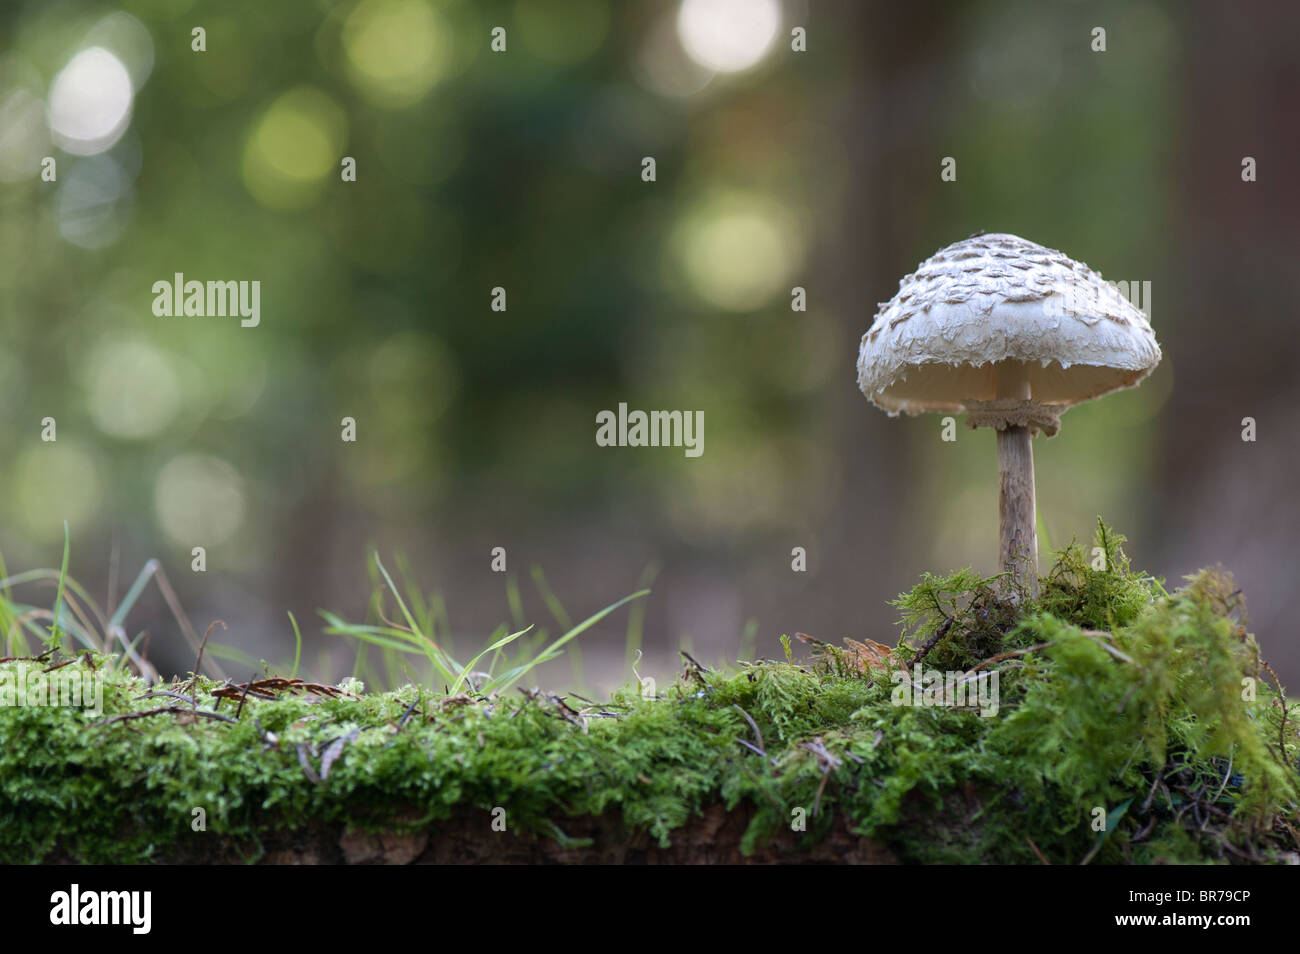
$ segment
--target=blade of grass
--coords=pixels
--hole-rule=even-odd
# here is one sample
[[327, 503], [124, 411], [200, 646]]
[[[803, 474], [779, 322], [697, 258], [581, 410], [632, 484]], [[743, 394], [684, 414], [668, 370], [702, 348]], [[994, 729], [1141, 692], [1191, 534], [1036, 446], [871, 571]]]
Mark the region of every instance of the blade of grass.
[[55, 650], [60, 649], [59, 619], [62, 612], [65, 580], [66, 582], [70, 545], [70, 534], [68, 522], [64, 520], [64, 546], [53, 619], [51, 628], [50, 643]]
[[210, 641], [205, 648], [205, 655], [212, 655], [217, 658], [236, 663], [243, 667], [256, 668], [259, 661], [236, 647], [225, 644]]
[[388, 685], [400, 685], [398, 678], [404, 666], [396, 650], [384, 647], [381, 651], [381, 658]]
[[[629, 612], [625, 651], [625, 667], [630, 668], [637, 654], [642, 648], [645, 612], [647, 603], [641, 602], [632, 607]], [[645, 567], [637, 586], [642, 589], [650, 587], [660, 571], [660, 567], [652, 562]]]
[[758, 620], [750, 618], [746, 623], [742, 632], [738, 659], [742, 661], [748, 661], [754, 658], [758, 628]]
[[522, 628], [525, 624], [525, 620], [521, 596], [517, 582], [513, 574], [508, 574], [506, 581], [506, 588], [507, 602], [510, 610], [513, 623], [516, 628]]
[[[543, 600], [561, 628], [567, 630], [572, 628], [572, 622], [557, 596], [550, 587], [540, 566], [535, 564], [530, 569], [533, 580]], [[576, 644], [569, 650], [569, 655], [575, 688], [581, 690], [584, 685], [583, 662], [580, 648]]]
[[[494, 672], [502, 654], [503, 649], [498, 649], [494, 654], [488, 666], [487, 671], [490, 676]], [[509, 631], [506, 624], [500, 624], [492, 633], [489, 637], [489, 641], [495, 641]]]
[[1055, 551], [1051, 538], [1041, 511], [1036, 506], [1035, 511], [1036, 531], [1038, 538], [1043, 543], [1040, 547], [1040, 551], [1048, 553], [1054, 553]]
[[[59, 572], [48, 568], [26, 571], [0, 580], [0, 586], [7, 590], [9, 586], [38, 581], [51, 581], [57, 585], [59, 577]], [[92, 610], [101, 627], [105, 627], [107, 623], [102, 610], [87, 590], [79, 584], [74, 578], [69, 577], [65, 579], [65, 592], [75, 594], [88, 607]]]
[[[22, 611], [20, 616], [15, 621], [19, 627], [32, 635], [43, 645], [48, 645], [51, 629], [55, 619], [54, 611], [40, 607], [27, 607], [17, 603], [16, 608]], [[93, 640], [87, 638], [75, 621], [69, 620], [66, 625], [67, 630], [88, 648], [93, 650], [97, 648]], [[50, 621], [50, 627], [43, 627], [37, 624], [36, 620], [46, 620]]]
[[423, 634], [385, 567], [384, 567], [376, 550], [374, 558], [378, 568], [394, 597], [410, 629], [423, 639], [427, 640], [433, 651], [429, 656], [430, 660], [447, 681], [455, 680], [456, 673], [461, 667], [429, 637]]
[[451, 687], [449, 693], [453, 695], [458, 692], [473, 670], [473, 666], [484, 656], [490, 652], [501, 649], [506, 645], [524, 635], [531, 627], [510, 634], [490, 644], [471, 660], [466, 665]]
[[561, 628], [567, 630], [572, 628], [572, 622], [559, 599], [551, 589], [540, 566], [534, 565], [530, 571], [535, 584], [543, 600]]
[[[114, 628], [121, 628], [123, 622], [150, 579], [154, 580], [168, 607], [179, 626], [192, 651], [199, 653], [200, 641], [157, 559], [149, 559], [137, 576], [126, 596], [118, 606], [105, 626], [105, 632], [112, 632]], [[212, 662], [211, 667], [214, 675], [218, 678], [225, 679], [227, 675], [217, 663]]]
[[10, 637], [12, 623], [15, 616], [11, 589], [4, 582], [8, 576], [7, 566], [4, 561], [2, 553], [0, 553], [0, 631], [5, 634], [5, 655], [15, 655], [26, 654], [26, 645], [24, 640], [22, 651], [18, 652], [16, 648], [15, 640]]
[[451, 661], [454, 669], [455, 649], [449, 616], [443, 597], [435, 592], [431, 597], [429, 606], [430, 634], [438, 642], [447, 658]]
[[325, 630], [326, 634], [347, 636], [379, 646], [396, 649], [404, 652], [420, 654], [433, 661], [429, 644], [421, 638], [405, 631], [386, 627], [347, 623], [332, 613], [321, 610], [320, 615], [330, 624]]
[[540, 663], [555, 656], [559, 649], [568, 644], [579, 635], [620, 607], [631, 601], [649, 594], [650, 590], [644, 589], [627, 596], [597, 612], [576, 626], [571, 628], [553, 642], [537, 657], [528, 663], [512, 671], [513, 677], [507, 682], [500, 684], [494, 684], [493, 688], [499, 690], [520, 678]]
[[293, 613], [291, 611], [287, 614], [291, 622], [295, 637], [295, 653], [293, 666], [290, 679], [296, 678], [299, 668], [301, 656], [302, 640], [300, 630]]

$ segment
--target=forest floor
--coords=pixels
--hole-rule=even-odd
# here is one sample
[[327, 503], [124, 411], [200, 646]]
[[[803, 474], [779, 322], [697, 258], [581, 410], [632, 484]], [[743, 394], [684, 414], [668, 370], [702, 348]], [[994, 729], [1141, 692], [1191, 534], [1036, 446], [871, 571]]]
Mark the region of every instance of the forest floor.
[[[243, 684], [200, 677], [150, 684], [112, 655], [53, 653], [0, 660], [0, 862], [675, 862], [1048, 863], [1285, 862], [1298, 860], [1299, 724], [1244, 626], [1241, 596], [1225, 572], [1204, 570], [1175, 591], [1129, 568], [1115, 536], [1102, 528], [1094, 561], [1074, 546], [1060, 554], [1037, 599], [1008, 599], [1003, 581], [973, 575], [929, 576], [898, 600], [906, 633], [896, 648], [848, 641], [842, 648], [806, 639], [814, 658], [801, 662], [786, 638], [783, 657], [712, 672], [687, 656], [677, 682], [652, 693], [635, 684], [603, 701], [534, 689], [480, 693], [471, 684], [450, 695], [419, 686], [370, 693], [355, 679], [330, 686], [270, 675]], [[85, 691], [80, 705], [59, 697], [75, 686]]]

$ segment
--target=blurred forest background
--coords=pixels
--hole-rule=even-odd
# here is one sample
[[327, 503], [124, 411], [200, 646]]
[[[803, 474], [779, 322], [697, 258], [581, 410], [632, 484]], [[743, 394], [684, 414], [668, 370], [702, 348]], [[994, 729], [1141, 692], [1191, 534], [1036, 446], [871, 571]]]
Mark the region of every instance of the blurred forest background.
[[[490, 571], [490, 549], [504, 546], [526, 620], [555, 626], [529, 571], [536, 564], [575, 620], [625, 595], [657, 567], [645, 615], [646, 673], [672, 673], [680, 645], [707, 663], [777, 653], [780, 633], [896, 639], [891, 599], [926, 570], [995, 569], [996, 459], [992, 432], [960, 430], [956, 444], [941, 442], [938, 417], [889, 420], [856, 390], [857, 342], [900, 278], [939, 248], [981, 229], [1016, 233], [1086, 262], [1112, 280], [1151, 281], [1150, 314], [1165, 360], [1143, 386], [1070, 411], [1057, 438], [1035, 441], [1040, 514], [1052, 544], [1090, 538], [1098, 514], [1129, 536], [1132, 562], [1170, 581], [1214, 562], [1235, 571], [1265, 654], [1293, 687], [1300, 679], [1294, 612], [1300, 389], [1298, 337], [1300, 4], [1276, 2], [851, 2], [775, 0], [354, 0], [7, 0], [0, 8], [0, 548], [11, 571], [59, 564], [65, 518], [72, 529], [71, 573], [111, 603], [151, 556], [160, 559], [197, 627], [225, 619], [225, 643], [279, 664], [294, 654], [286, 609], [304, 625], [306, 670], [335, 680], [351, 669], [354, 646], [320, 633], [319, 607], [360, 620], [370, 598], [369, 555], [406, 554], [413, 582], [441, 594], [462, 656], [510, 616], [505, 575]], [[704, 453], [595, 446], [595, 413], [619, 406], [704, 411]], [[261, 321], [154, 317], [152, 285], [179, 272], [198, 280], [261, 281]], [[193, 666], [162, 599], [150, 589], [127, 619], [164, 672]], [[603, 691], [627, 677], [622, 613], [582, 637], [585, 686]], [[566, 688], [574, 678], [557, 662], [537, 681]], [[207, 573], [191, 572], [191, 547], [207, 547]], [[807, 312], [791, 312], [791, 287], [807, 288]], [[492, 27], [507, 28], [507, 52], [489, 50]], [[957, 182], [940, 182], [942, 157], [957, 159]], [[357, 443], [339, 440], [343, 416], [356, 418]], [[508, 311], [489, 309], [492, 287], [507, 289]], [[791, 572], [794, 546], [807, 548], [808, 572]], [[356, 158], [357, 181], [340, 180], [341, 157]], [[1241, 181], [1244, 156], [1258, 161], [1258, 182]], [[41, 181], [42, 157], [56, 157], [57, 181]], [[644, 156], [657, 159], [657, 182], [641, 181]], [[790, 50], [795, 26], [807, 29], [807, 52]], [[57, 442], [40, 439], [45, 416], [57, 419]], [[1258, 441], [1242, 442], [1245, 416], [1257, 419]], [[191, 50], [193, 27], [206, 30], [206, 53]], [[1091, 49], [1095, 26], [1106, 28], [1106, 52]]]

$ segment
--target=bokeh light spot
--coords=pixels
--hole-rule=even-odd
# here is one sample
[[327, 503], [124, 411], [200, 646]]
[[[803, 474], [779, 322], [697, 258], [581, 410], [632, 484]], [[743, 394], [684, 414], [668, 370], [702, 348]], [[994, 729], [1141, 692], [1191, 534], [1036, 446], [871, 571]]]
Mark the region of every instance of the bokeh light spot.
[[691, 96], [701, 91], [713, 78], [716, 72], [693, 59], [683, 48], [671, 17], [662, 17], [645, 34], [639, 51], [632, 65], [638, 82], [644, 87], [662, 95], [678, 97]]
[[62, 538], [63, 520], [67, 520], [74, 534], [80, 525], [93, 516], [101, 500], [101, 483], [98, 470], [90, 453], [73, 439], [61, 437], [57, 442], [30, 444], [20, 455], [15, 465], [14, 480], [14, 500], [20, 521], [35, 539], [43, 541]]
[[104, 151], [116, 143], [129, 124], [133, 97], [131, 77], [122, 62], [108, 50], [97, 46], [80, 51], [55, 78], [51, 87], [48, 103], [49, 124], [56, 143], [68, 152], [81, 155], [93, 155]]
[[346, 55], [346, 66], [349, 77], [360, 93], [375, 105], [395, 109], [406, 107], [422, 99], [445, 73], [451, 53], [450, 29], [442, 18], [423, 0], [364, 0], [349, 16], [343, 27], [342, 40]]
[[155, 436], [164, 430], [180, 409], [181, 383], [173, 362], [166, 353], [144, 340], [121, 338], [101, 341], [87, 359], [84, 377], [89, 412], [97, 427], [110, 436], [128, 439], [141, 439]]
[[44, 108], [40, 99], [28, 90], [19, 88], [0, 98], [0, 181], [13, 182], [39, 174], [41, 159], [48, 154], [49, 141]]
[[755, 197], [717, 200], [689, 216], [681, 228], [676, 247], [679, 251], [681, 268], [692, 291], [711, 305], [733, 311], [746, 311], [762, 306], [781, 290], [788, 289], [790, 280], [802, 257], [802, 249], [797, 230], [777, 206]]
[[777, 0], [683, 0], [678, 13], [677, 24], [678, 34], [683, 47], [691, 58], [704, 67], [721, 72], [738, 72], [754, 66], [772, 46], [780, 23], [781, 11]]
[[103, 248], [115, 242], [125, 227], [129, 213], [132, 188], [126, 174], [118, 163], [110, 156], [102, 155], [78, 162], [66, 172], [58, 193], [56, 216], [60, 235], [67, 241], [79, 247], [90, 249]]
[[175, 457], [164, 466], [158, 477], [155, 493], [156, 514], [162, 529], [173, 542], [182, 547], [217, 545], [229, 539], [242, 524], [245, 512], [245, 496], [239, 475], [229, 463], [219, 458], [204, 455], [190, 454]]
[[124, 11], [115, 11], [97, 22], [87, 35], [84, 42], [111, 51], [120, 61], [130, 76], [134, 89], [138, 92], [148, 79], [154, 64], [154, 46], [148, 29], [135, 17]]
[[340, 107], [327, 95], [311, 87], [298, 87], [283, 94], [270, 105], [257, 122], [246, 144], [243, 165], [245, 184], [257, 200], [270, 208], [291, 209], [309, 205], [315, 198], [323, 181], [339, 167], [347, 135], [346, 117]]

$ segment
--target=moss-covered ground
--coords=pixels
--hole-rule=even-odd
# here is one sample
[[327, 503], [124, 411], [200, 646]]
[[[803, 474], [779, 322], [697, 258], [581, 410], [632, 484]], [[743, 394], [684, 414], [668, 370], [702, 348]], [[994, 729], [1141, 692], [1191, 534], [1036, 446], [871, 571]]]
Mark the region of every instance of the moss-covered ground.
[[[741, 847], [754, 851], [778, 834], [811, 846], [837, 829], [883, 844], [902, 862], [1120, 863], [1290, 861], [1297, 851], [1297, 725], [1244, 626], [1239, 595], [1226, 573], [1204, 571], [1173, 592], [1129, 568], [1114, 536], [1103, 531], [1095, 558], [1071, 546], [1044, 579], [1040, 599], [1008, 601], [999, 584], [966, 572], [924, 580], [899, 600], [905, 635], [892, 651], [818, 644], [813, 661], [761, 660], [724, 672], [710, 672], [688, 660], [676, 683], [649, 699], [630, 688], [601, 703], [543, 691], [443, 696], [421, 687], [366, 693], [355, 680], [337, 688], [285, 680], [234, 686], [204, 678], [151, 685], [107, 657], [83, 652], [58, 671], [104, 678], [102, 713], [71, 707], [3, 705], [0, 715], [0, 861], [137, 862], [202, 857], [204, 839], [216, 839], [250, 861], [262, 857], [267, 836], [340, 825], [377, 832], [481, 814], [485, 833], [499, 816], [511, 831], [563, 842], [583, 818], [611, 818], [665, 846], [694, 817], [720, 807], [748, 818]], [[964, 706], [949, 705], [926, 671], [983, 674], [986, 694], [996, 673], [997, 693]], [[13, 685], [19, 667], [49, 669], [69, 656], [0, 662], [0, 675]]]

